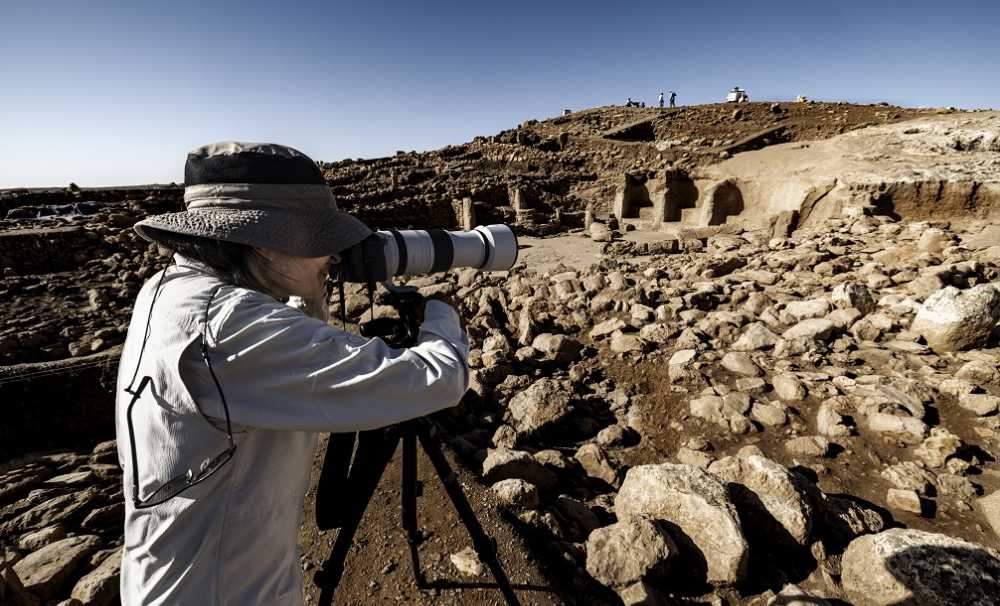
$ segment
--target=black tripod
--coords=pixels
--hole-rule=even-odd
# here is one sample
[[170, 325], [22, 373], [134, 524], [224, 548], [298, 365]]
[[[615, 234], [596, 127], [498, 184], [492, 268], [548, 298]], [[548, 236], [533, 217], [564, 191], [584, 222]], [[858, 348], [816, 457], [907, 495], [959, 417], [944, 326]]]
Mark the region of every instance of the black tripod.
[[[420, 567], [418, 548], [421, 539], [417, 519], [417, 498], [421, 490], [417, 477], [417, 445], [418, 441], [431, 462], [466, 530], [480, 559], [489, 567], [508, 605], [520, 604], [497, 557], [495, 544], [485, 533], [463, 491], [456, 475], [445, 457], [439, 440], [434, 434], [431, 420], [420, 418], [387, 429], [348, 434], [331, 434], [317, 491], [316, 502], [316, 522], [321, 530], [341, 528], [329, 556], [315, 576], [316, 584], [321, 587], [320, 606], [329, 605], [343, 574], [345, 561], [364, 513], [398, 445], [402, 441], [402, 527], [406, 531], [412, 566], [417, 587], [423, 589], [442, 585], [428, 583]], [[374, 320], [362, 326], [364, 336], [380, 336], [396, 348], [415, 344], [418, 330], [416, 312], [423, 299], [414, 291], [391, 291], [393, 303], [400, 314], [400, 320]]]

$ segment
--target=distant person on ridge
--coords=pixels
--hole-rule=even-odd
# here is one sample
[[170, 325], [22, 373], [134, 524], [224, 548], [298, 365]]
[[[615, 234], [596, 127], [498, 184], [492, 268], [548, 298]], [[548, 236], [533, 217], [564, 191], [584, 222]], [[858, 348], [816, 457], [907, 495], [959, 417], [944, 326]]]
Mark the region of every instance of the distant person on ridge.
[[[672, 108], [676, 107], [675, 101], [677, 95], [675, 91], [671, 91], [669, 99], [669, 106]], [[661, 108], [662, 106], [662, 92], [661, 94]]]
[[664, 106], [664, 93], [661, 91], [659, 94], [658, 105], [659, 103], [659, 108], [663, 108]]

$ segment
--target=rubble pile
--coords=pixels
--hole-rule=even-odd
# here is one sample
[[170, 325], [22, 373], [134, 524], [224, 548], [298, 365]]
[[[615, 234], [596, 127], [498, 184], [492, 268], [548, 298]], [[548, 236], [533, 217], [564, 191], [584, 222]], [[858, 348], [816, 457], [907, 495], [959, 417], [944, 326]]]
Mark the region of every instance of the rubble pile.
[[0, 475], [0, 537], [4, 538], [0, 555], [0, 603], [13, 606], [34, 606], [42, 603], [105, 606], [118, 602], [124, 508], [121, 474], [115, 444], [112, 440], [100, 444], [89, 453], [62, 453], [30, 458], [20, 464], [6, 465], [9, 469]]
[[[703, 240], [701, 251], [624, 260], [611, 255], [588, 269], [561, 268], [542, 275], [522, 266], [501, 282], [463, 273], [454, 286], [471, 319], [474, 404], [468, 404], [470, 429], [453, 440], [455, 448], [482, 462], [482, 473], [519, 523], [570, 568], [579, 590], [596, 580], [628, 603], [658, 603], [707, 594], [741, 604], [740, 594], [760, 601], [795, 592], [860, 604], [962, 603], [972, 590], [989, 604], [999, 595], [1000, 497], [1000, 385], [997, 322], [1000, 312], [1000, 249], [972, 250], [946, 224], [904, 223], [854, 210], [789, 239], [729, 228]], [[926, 571], [942, 565], [968, 569], [957, 578]]]

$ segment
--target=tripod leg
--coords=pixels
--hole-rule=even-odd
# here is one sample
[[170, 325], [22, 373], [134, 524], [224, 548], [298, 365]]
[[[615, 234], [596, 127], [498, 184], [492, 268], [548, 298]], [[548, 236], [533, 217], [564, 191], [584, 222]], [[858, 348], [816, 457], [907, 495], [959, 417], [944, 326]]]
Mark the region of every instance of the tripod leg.
[[348, 494], [348, 476], [351, 464], [351, 459], [358, 434], [330, 433], [316, 495], [315, 514], [317, 526], [321, 531], [339, 527], [348, 516], [346, 501], [342, 498], [342, 494]]
[[383, 431], [377, 432], [366, 432], [359, 435], [359, 442], [348, 480], [353, 494], [345, 493], [345, 497], [352, 499], [344, 509], [338, 534], [330, 554], [320, 570], [315, 573], [314, 581], [322, 589], [318, 603], [322, 606], [327, 606], [332, 603], [334, 593], [343, 575], [344, 565], [355, 535], [368, 505], [388, 464], [391, 460], [399, 440], [398, 436], [386, 436]]
[[410, 426], [404, 425], [402, 436], [402, 487], [401, 501], [402, 525], [407, 537], [412, 567], [417, 588], [426, 588], [426, 581], [420, 566], [418, 548], [420, 540], [417, 517], [417, 471], [416, 434]]
[[430, 434], [428, 424], [420, 423], [418, 431], [421, 445], [431, 462], [464, 526], [468, 532], [477, 553], [490, 569], [507, 604], [511, 606], [520, 606], [520, 602], [514, 592], [497, 556], [495, 544], [485, 533], [463, 491], [456, 475], [445, 457], [437, 440]]

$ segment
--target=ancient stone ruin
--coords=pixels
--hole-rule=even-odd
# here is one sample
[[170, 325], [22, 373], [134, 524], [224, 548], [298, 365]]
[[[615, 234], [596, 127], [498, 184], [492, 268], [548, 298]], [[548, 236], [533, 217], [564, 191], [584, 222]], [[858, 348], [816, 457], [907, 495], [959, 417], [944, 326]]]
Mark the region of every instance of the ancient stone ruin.
[[[520, 263], [510, 272], [492, 275], [463, 270], [413, 281], [424, 292], [446, 292], [460, 302], [472, 344], [472, 387], [459, 406], [435, 417], [475, 510], [492, 536], [523, 604], [1000, 604], [1000, 228], [1000, 114], [809, 102], [695, 106], [667, 110], [612, 107], [579, 111], [431, 152], [323, 164], [324, 175], [341, 206], [377, 228], [463, 228], [497, 221], [514, 225], [522, 246]], [[145, 215], [182, 208], [180, 186], [0, 191], [0, 462], [0, 604], [117, 604], [124, 507], [112, 419], [117, 362], [135, 294], [168, 260], [134, 234], [131, 225]], [[357, 541], [337, 603], [499, 603], [499, 596], [431, 475], [421, 499], [422, 553], [428, 575], [456, 586], [423, 591], [415, 588], [398, 513], [398, 472], [381, 486]], [[299, 538], [306, 581], [328, 555], [333, 535], [315, 529], [310, 495]], [[352, 322], [368, 316], [368, 302], [361, 288], [348, 290], [346, 306]], [[307, 581], [306, 602], [315, 604], [319, 590]], [[380, 298], [374, 314], [391, 313]]]

